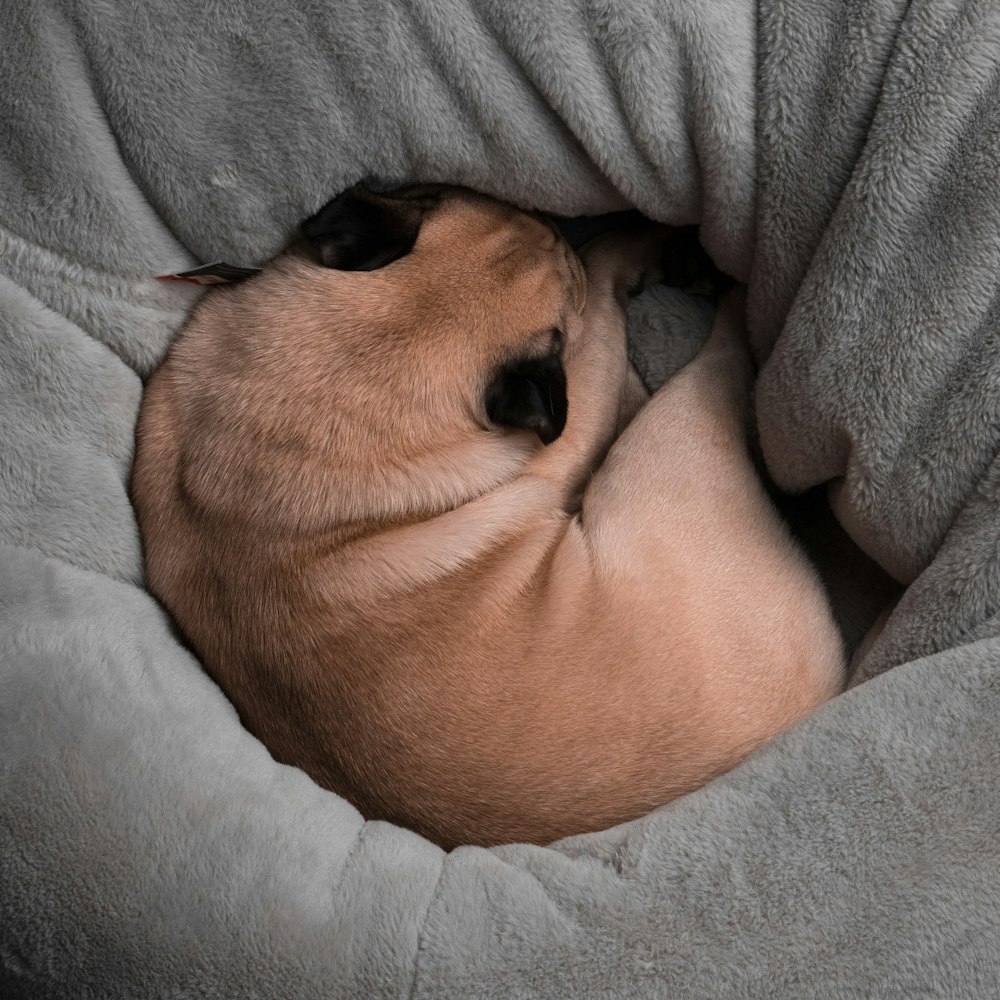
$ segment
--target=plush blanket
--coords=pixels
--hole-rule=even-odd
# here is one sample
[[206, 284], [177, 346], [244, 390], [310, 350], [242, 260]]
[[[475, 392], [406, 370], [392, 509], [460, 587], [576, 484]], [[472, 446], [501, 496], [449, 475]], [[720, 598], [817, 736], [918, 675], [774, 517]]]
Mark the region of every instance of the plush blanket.
[[[1000, 6], [985, 0], [531, 0], [154, 0], [141, 4], [14, 0], [0, 14], [0, 993], [6, 997], [460, 998], [495, 997], [990, 997], [1000, 991]], [[570, 215], [637, 207], [657, 220], [701, 224], [704, 243], [722, 267], [750, 284], [748, 327], [761, 368], [756, 402], [761, 454], [779, 487], [828, 495], [840, 525], [905, 591], [860, 659], [853, 688], [704, 789], [627, 826], [545, 847], [441, 850], [402, 829], [373, 822], [266, 753], [179, 639], [165, 613], [143, 590], [141, 548], [127, 493], [134, 423], [143, 386], [197, 294], [149, 276], [218, 258], [262, 262], [327, 198], [360, 179], [464, 183], [518, 203]], [[840, 590], [875, 593], [861, 577], [845, 576]]]

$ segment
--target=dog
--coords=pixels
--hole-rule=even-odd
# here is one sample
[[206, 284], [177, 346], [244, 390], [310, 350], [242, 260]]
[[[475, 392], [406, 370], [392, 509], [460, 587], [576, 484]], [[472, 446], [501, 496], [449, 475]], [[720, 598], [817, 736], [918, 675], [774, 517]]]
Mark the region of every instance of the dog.
[[710, 338], [696, 359], [649, 398], [626, 358], [625, 305], [629, 292], [656, 273], [671, 232], [654, 224], [597, 237], [576, 253], [544, 218], [463, 189], [439, 188], [376, 194], [353, 188], [303, 224], [304, 238], [245, 283], [208, 292], [144, 391], [131, 491], [144, 545], [148, 583], [252, 731], [279, 761], [297, 766], [370, 817], [402, 824], [444, 846], [550, 841], [633, 819], [708, 782], [843, 688], [844, 654], [820, 581], [771, 505], [748, 452], [745, 415], [753, 367], [741, 336], [743, 305], [738, 289], [724, 295]]

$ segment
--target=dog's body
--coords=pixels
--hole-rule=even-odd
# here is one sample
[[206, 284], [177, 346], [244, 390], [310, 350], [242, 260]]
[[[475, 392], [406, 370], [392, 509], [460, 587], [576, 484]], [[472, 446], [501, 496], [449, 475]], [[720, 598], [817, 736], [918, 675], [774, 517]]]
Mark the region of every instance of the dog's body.
[[[312, 225], [326, 268], [292, 251], [245, 285], [209, 294], [148, 389], [141, 414], [133, 492], [146, 547], [148, 579], [250, 727], [275, 754], [354, 802], [366, 816], [402, 822], [445, 845], [548, 840], [625, 821], [704, 783], [840, 689], [843, 677], [840, 643], [819, 583], [770, 505], [748, 458], [743, 421], [750, 366], [739, 336], [740, 301], [724, 303], [707, 347], [619, 430], [643, 399], [626, 359], [623, 299], [656, 248], [650, 235], [598, 239], [580, 261], [541, 221], [477, 195], [451, 191], [417, 205], [401, 200], [405, 237], [385, 261], [363, 247], [372, 271], [343, 270], [342, 210]], [[390, 199], [377, 199], [378, 213], [397, 211]]]

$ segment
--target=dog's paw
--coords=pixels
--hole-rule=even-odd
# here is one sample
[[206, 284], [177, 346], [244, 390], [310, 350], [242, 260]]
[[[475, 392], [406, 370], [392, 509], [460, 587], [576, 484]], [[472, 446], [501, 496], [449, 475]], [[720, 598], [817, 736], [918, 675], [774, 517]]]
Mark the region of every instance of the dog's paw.
[[663, 276], [663, 257], [671, 232], [671, 228], [644, 220], [620, 230], [605, 233], [591, 240], [581, 248], [580, 255], [590, 283], [597, 286], [607, 285], [623, 307], [627, 298], [639, 294], [646, 286], [660, 282]]

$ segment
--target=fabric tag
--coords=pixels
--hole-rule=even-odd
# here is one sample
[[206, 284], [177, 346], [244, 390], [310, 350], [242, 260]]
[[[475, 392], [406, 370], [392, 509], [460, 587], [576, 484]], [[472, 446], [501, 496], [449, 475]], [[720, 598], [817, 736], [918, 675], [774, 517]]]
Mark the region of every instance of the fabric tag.
[[201, 285], [209, 285], [237, 283], [252, 277], [260, 272], [262, 268], [233, 265], [222, 261], [217, 261], [183, 272], [169, 274], [157, 275], [155, 280], [171, 280], [184, 281]]

